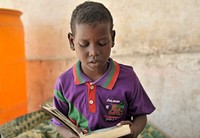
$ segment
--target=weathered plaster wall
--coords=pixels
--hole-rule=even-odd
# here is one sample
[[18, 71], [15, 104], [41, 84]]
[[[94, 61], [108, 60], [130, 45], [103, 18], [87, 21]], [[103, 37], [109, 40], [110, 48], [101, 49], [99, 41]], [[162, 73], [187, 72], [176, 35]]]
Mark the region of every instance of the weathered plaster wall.
[[[113, 14], [115, 25], [114, 27], [117, 32], [116, 44], [112, 52], [112, 57], [116, 60], [133, 66], [141, 81], [157, 109], [153, 114], [148, 117], [149, 121], [168, 135], [173, 138], [200, 138], [199, 122], [200, 114], [200, 31], [200, 1], [194, 0], [170, 0], [166, 1], [162, 0], [131, 0], [121, 1], [117, 0], [113, 1], [105, 0], [101, 0], [110, 10]], [[76, 59], [75, 55], [70, 50], [67, 41], [67, 33], [69, 30], [69, 24], [70, 16], [72, 11], [78, 3], [82, 2], [82, 0], [77, 0], [73, 1], [65, 0], [52, 1], [46, 0], [39, 1], [29, 0], [30, 1], [22, 0], [18, 1], [6, 0], [8, 1], [0, 0], [0, 7], [19, 9], [23, 12], [22, 19], [25, 31], [25, 40], [27, 64], [27, 78], [29, 105], [29, 112], [38, 109], [38, 105], [48, 98], [52, 96], [53, 86], [57, 76], [72, 65]]]

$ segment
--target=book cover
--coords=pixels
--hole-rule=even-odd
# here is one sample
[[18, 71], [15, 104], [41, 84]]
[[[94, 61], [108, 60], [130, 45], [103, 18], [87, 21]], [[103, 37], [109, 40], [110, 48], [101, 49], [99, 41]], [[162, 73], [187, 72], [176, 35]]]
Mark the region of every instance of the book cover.
[[91, 132], [87, 134], [83, 134], [83, 133], [80, 128], [79, 128], [75, 125], [65, 116], [57, 109], [51, 105], [47, 104], [44, 104], [40, 106], [42, 110], [43, 110], [59, 121], [61, 123], [69, 130], [73, 133], [81, 138], [115, 138], [127, 135], [131, 133], [131, 131], [129, 127], [129, 125], [125, 125], [115, 126], [107, 128], [96, 130]]

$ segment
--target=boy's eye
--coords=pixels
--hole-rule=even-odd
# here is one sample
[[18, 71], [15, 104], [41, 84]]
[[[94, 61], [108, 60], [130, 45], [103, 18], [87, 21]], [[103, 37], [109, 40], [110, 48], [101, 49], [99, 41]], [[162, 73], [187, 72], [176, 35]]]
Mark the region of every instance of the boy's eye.
[[79, 46], [84, 47], [86, 47], [90, 44], [88, 43], [79, 43]]
[[101, 40], [103, 41], [99, 41], [99, 45], [102, 46], [104, 46], [108, 44], [110, 42], [107, 40]]

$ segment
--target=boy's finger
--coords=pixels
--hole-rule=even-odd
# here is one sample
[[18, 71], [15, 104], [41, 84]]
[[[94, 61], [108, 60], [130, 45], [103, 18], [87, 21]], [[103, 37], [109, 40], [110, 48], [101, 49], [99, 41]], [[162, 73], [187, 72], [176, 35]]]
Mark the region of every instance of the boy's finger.
[[118, 124], [123, 125], [128, 125], [126, 124], [131, 125], [132, 125], [132, 122], [128, 121], [122, 121]]
[[85, 134], [89, 133], [88, 132], [88, 130], [86, 129], [82, 129], [82, 132]]

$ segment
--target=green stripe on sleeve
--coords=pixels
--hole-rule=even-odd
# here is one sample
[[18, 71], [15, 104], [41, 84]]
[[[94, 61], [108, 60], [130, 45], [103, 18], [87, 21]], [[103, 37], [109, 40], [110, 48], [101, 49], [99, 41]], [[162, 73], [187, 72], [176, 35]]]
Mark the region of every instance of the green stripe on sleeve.
[[57, 91], [59, 90], [54, 90], [54, 94], [56, 98], [57, 98], [63, 102], [68, 102], [64, 97], [62, 93], [63, 92]]
[[56, 98], [57, 98], [61, 101], [67, 103], [69, 107], [68, 116], [70, 118], [75, 121], [76, 121], [77, 125], [81, 128], [84, 129], [88, 129], [89, 133], [91, 131], [88, 126], [88, 122], [86, 118], [81, 114], [75, 106], [71, 103], [63, 96], [62, 92], [58, 91], [59, 90], [54, 90], [54, 94]]
[[75, 120], [78, 126], [82, 129], [88, 129], [89, 133], [91, 131], [88, 126], [88, 122], [86, 118], [81, 114], [73, 104], [68, 103], [69, 105], [69, 110], [68, 114], [71, 119]]

